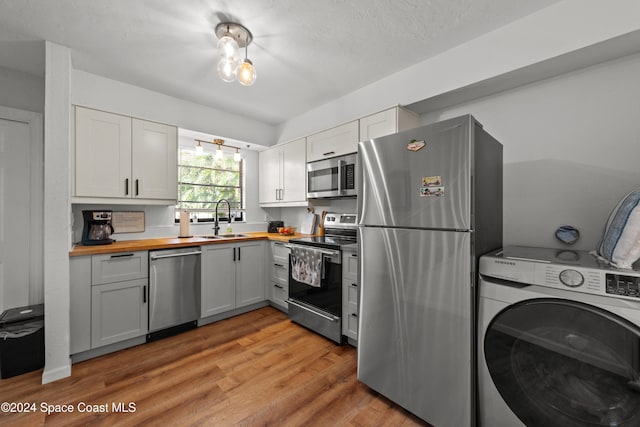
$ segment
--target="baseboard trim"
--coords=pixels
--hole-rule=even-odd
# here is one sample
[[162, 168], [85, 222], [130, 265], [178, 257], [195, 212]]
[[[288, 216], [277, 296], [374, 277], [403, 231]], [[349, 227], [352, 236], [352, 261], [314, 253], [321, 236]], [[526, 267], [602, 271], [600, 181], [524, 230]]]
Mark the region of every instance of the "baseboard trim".
[[51, 369], [45, 365], [42, 376], [42, 384], [46, 384], [52, 382], [71, 376], [71, 359], [69, 359], [67, 365], [62, 366]]

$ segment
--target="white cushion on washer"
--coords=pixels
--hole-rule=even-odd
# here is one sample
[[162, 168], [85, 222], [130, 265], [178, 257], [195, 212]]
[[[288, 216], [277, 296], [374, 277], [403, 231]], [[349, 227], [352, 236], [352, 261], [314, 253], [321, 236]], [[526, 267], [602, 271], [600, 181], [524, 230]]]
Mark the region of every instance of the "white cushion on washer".
[[597, 248], [597, 254], [615, 267], [628, 269], [632, 269], [632, 264], [640, 258], [640, 191], [633, 191], [626, 195], [617, 205], [610, 215], [604, 231], [603, 236]]

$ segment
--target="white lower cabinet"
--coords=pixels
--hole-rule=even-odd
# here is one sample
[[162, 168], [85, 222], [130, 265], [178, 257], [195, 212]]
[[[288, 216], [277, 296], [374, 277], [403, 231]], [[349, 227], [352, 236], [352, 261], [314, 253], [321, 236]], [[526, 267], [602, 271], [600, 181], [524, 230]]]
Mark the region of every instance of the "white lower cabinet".
[[289, 258], [290, 250], [284, 243], [278, 242], [271, 242], [270, 271], [270, 276], [269, 291], [270, 289], [269, 299], [274, 305], [287, 311], [288, 305], [287, 301], [288, 297]]
[[201, 263], [202, 267], [201, 286], [201, 318], [225, 312], [265, 300], [265, 242], [259, 241], [244, 243], [228, 244], [218, 244], [202, 246]]
[[358, 338], [358, 322], [359, 308], [358, 304], [359, 298], [359, 286], [357, 274], [358, 262], [358, 256], [357, 251], [344, 250], [343, 252], [342, 309], [343, 320], [342, 323], [342, 333], [348, 338], [350, 343], [355, 345]]
[[98, 347], [145, 335], [148, 329], [147, 279], [140, 279], [92, 286], [92, 296], [91, 313], [92, 317], [91, 328], [91, 340], [92, 348]]
[[133, 338], [144, 336], [148, 330], [148, 251], [136, 251], [132, 252], [76, 257], [70, 258], [70, 354], [76, 354]]

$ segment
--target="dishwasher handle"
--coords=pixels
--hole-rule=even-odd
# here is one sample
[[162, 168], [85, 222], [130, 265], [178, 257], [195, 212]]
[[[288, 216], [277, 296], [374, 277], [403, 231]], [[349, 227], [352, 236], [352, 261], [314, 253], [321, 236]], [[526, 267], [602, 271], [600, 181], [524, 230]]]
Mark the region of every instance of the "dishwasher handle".
[[186, 252], [171, 254], [163, 255], [159, 255], [151, 254], [150, 256], [150, 260], [179, 257], [195, 255], [200, 255], [202, 251], [195, 251], [191, 252]]

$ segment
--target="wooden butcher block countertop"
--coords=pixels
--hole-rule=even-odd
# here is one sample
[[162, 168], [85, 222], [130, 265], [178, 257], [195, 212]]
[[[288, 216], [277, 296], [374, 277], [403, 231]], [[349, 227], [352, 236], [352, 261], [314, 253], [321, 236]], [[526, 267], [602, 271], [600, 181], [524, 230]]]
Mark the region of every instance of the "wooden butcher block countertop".
[[172, 237], [121, 241], [117, 241], [111, 244], [104, 245], [86, 246], [78, 244], [73, 247], [68, 256], [81, 256], [122, 252], [164, 249], [205, 245], [231, 243], [255, 240], [265, 240], [287, 242], [291, 239], [305, 237], [311, 237], [315, 235], [307, 235], [298, 233], [288, 236], [281, 235], [276, 233], [258, 232], [243, 232], [238, 234], [248, 235], [246, 237], [242, 237], [218, 239], [213, 239], [196, 236], [185, 238]]

